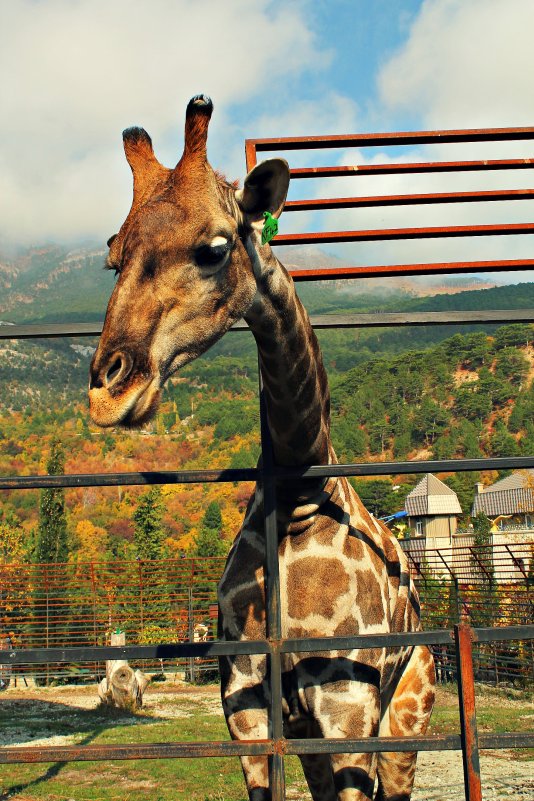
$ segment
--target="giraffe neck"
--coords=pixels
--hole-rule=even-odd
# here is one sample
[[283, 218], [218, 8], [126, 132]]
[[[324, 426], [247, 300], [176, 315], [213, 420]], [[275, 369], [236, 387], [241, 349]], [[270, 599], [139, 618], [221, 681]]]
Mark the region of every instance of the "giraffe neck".
[[308, 315], [295, 292], [293, 281], [283, 266], [274, 256], [269, 245], [262, 246], [258, 232], [253, 232], [245, 243], [256, 277], [258, 289], [256, 298], [245, 318], [257, 342], [269, 426], [273, 443], [274, 459], [277, 464], [287, 466], [314, 464], [325, 464], [332, 460], [333, 453], [330, 443], [330, 397], [327, 378], [318, 342], [310, 323]]

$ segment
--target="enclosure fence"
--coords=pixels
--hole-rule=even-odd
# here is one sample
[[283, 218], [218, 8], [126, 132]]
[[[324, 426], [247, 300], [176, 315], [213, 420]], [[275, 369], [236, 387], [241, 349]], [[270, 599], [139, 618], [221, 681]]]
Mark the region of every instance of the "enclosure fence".
[[[308, 478], [524, 468], [534, 466], [534, 457], [367, 463], [344, 465], [316, 465], [303, 468], [280, 468], [273, 463], [267, 420], [260, 387], [262, 463], [259, 469], [151, 472], [55, 476], [17, 476], [0, 479], [0, 489], [126, 485], [261, 480], [264, 492], [267, 639], [259, 641], [114, 646], [84, 646], [37, 648], [14, 648], [1, 657], [13, 665], [97, 661], [114, 658], [141, 659], [191, 658], [235, 654], [268, 654], [271, 692], [269, 740], [261, 741], [182, 743], [137, 745], [0, 748], [1, 762], [34, 762], [268, 754], [273, 800], [280, 801], [285, 797], [284, 755], [303, 754], [462, 749], [466, 799], [481, 801], [479, 748], [525, 747], [534, 745], [534, 734], [477, 734], [472, 643], [533, 640], [534, 625], [472, 628], [462, 622], [453, 629], [351, 637], [286, 639], [282, 635], [277, 545], [276, 482], [289, 478]], [[406, 738], [330, 739], [288, 740], [283, 737], [281, 662], [284, 653], [416, 645], [447, 646], [455, 645], [461, 728], [459, 735]], [[534, 128], [499, 129], [250, 140], [246, 142], [247, 168], [254, 166], [258, 151], [287, 151], [336, 148], [402, 147], [416, 145], [533, 141]], [[280, 234], [272, 245], [344, 242], [369, 242], [498, 236], [517, 236], [534, 234], [534, 223], [489, 223], [473, 225], [390, 228], [312, 233]], [[530, 158], [476, 160], [370, 164], [292, 169], [292, 178], [479, 172], [490, 176], [502, 171], [530, 170], [534, 165]], [[529, 200], [534, 196], [534, 189], [469, 191], [289, 201], [285, 211], [404, 206]], [[485, 272], [534, 268], [534, 259], [497, 259], [348, 267], [295, 271], [294, 280], [356, 279], [363, 277]], [[462, 312], [326, 315], [311, 319], [315, 327], [395, 326], [489, 322], [533, 322], [533, 309]], [[10, 326], [8, 332], [0, 331], [2, 338], [94, 335], [101, 331], [101, 324]]]
[[[177, 559], [35, 564], [0, 563], [0, 624], [5, 635], [0, 635], [0, 651], [12, 646], [20, 649], [55, 648], [109, 645], [112, 632], [123, 631], [128, 645], [155, 645], [167, 642], [214, 641], [217, 637], [217, 586], [226, 560], [220, 557], [185, 557]], [[534, 617], [534, 584], [528, 572], [534, 559], [534, 544], [524, 542], [477, 546], [463, 540], [452, 547], [427, 549], [423, 540], [401, 540], [421, 602], [421, 618], [424, 630], [448, 627], [463, 621], [475, 626], [501, 626], [528, 624]], [[534, 650], [532, 642], [479, 644], [475, 646], [475, 679], [489, 683], [525, 686], [534, 680]], [[92, 682], [105, 675], [105, 663], [75, 664], [18, 665], [14, 672], [0, 655], [0, 680], [15, 685]], [[199, 678], [204, 674], [216, 675], [217, 660], [197, 658], [147, 662], [143, 668], [157, 674]], [[452, 647], [434, 648], [439, 681], [455, 681], [456, 670]]]

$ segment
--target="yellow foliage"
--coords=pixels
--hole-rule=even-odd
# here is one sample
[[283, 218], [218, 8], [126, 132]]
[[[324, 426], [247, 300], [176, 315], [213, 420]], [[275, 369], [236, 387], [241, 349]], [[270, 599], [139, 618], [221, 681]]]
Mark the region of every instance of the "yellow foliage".
[[94, 525], [90, 520], [84, 519], [79, 521], [76, 527], [75, 532], [78, 542], [78, 548], [75, 557], [75, 561], [80, 562], [93, 562], [102, 561], [105, 557], [109, 539], [108, 532], [104, 529]]
[[3, 563], [19, 563], [25, 561], [25, 532], [21, 526], [11, 524], [7, 523], [0, 523], [0, 556]]

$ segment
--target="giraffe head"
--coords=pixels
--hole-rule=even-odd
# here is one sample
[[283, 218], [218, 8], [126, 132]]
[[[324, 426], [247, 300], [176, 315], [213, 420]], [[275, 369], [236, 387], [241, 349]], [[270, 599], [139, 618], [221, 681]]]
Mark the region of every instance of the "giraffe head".
[[125, 153], [133, 174], [134, 189], [132, 207], [118, 234], [110, 238], [107, 266], [117, 272], [118, 280], [109, 302], [101, 338], [91, 364], [89, 393], [91, 417], [100, 426], [139, 426], [149, 420], [157, 410], [164, 382], [177, 370], [203, 353], [249, 310], [256, 293], [256, 278], [244, 243], [254, 229], [261, 229], [264, 211], [279, 217], [283, 207], [289, 183], [288, 164], [281, 159], [270, 159], [256, 166], [246, 177], [242, 191], [227, 182], [208, 164], [206, 151], [208, 127], [213, 107], [210, 99], [202, 95], [190, 100], [186, 113], [184, 152], [174, 170], [163, 167], [154, 155], [149, 135], [142, 128], [130, 128], [123, 133]]

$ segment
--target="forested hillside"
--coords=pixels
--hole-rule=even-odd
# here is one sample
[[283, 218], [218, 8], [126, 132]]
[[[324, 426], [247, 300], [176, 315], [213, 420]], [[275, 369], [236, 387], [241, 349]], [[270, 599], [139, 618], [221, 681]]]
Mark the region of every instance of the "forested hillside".
[[[534, 447], [534, 327], [530, 325], [500, 326], [492, 336], [486, 333], [456, 334], [431, 347], [387, 354], [382, 351], [346, 371], [331, 368], [332, 408], [332, 436], [341, 461], [496, 456], [533, 453]], [[83, 389], [72, 382], [63, 392], [32, 408], [27, 395], [22, 405], [9, 404], [10, 392], [0, 419], [0, 472], [4, 475], [47, 473], [55, 439], [64, 453], [64, 469], [69, 473], [159, 470], [254, 466], [259, 450], [259, 424], [256, 363], [253, 355], [210, 354], [184, 369], [169, 382], [158, 419], [143, 432], [101, 431], [90, 425]], [[213, 551], [227, 550], [242, 517], [251, 486], [223, 484], [206, 487], [199, 485], [163, 487], [161, 497], [154, 499], [160, 510], [159, 554], [198, 553], [207, 535]], [[143, 492], [142, 488], [71, 489], [65, 491], [65, 521], [69, 559], [134, 558], [140, 554], [135, 518]], [[35, 559], [39, 550], [39, 491], [4, 492], [0, 523], [0, 538], [5, 558]], [[404, 498], [417, 479], [416, 475], [399, 478], [400, 490], [393, 492], [394, 478], [380, 482], [360, 481], [357, 487], [374, 513], [385, 514], [402, 508]], [[469, 512], [476, 477], [466, 473], [447, 479], [459, 495], [465, 512]], [[65, 365], [61, 358], [69, 350], [59, 343], [46, 352], [50, 371]], [[221, 522], [215, 534], [204, 520], [209, 503], [216, 503]], [[89, 355], [72, 351], [82, 373], [85, 377]], [[35, 385], [47, 386], [49, 375], [42, 369], [35, 374]], [[227, 335], [228, 342], [250, 338], [247, 333]], [[29, 365], [34, 345], [26, 345]], [[58, 386], [64, 375], [56, 375]]]
[[[533, 330], [531, 325], [428, 327], [318, 331], [332, 390], [332, 434], [339, 458], [344, 461], [492, 456], [532, 453], [534, 442]], [[257, 353], [249, 332], [231, 332], [207, 354], [179, 372], [166, 387], [159, 417], [144, 432], [102, 431], [90, 425], [86, 400], [88, 365], [96, 339], [0, 340], [0, 474], [7, 475], [44, 473], [57, 467], [69, 473], [159, 470], [254, 466], [259, 452], [259, 420], [257, 396]], [[55, 548], [71, 560], [145, 557], [145, 533], [158, 554], [226, 552], [239, 524], [250, 490], [250, 485], [165, 486], [160, 494], [147, 495], [141, 488], [94, 488], [65, 490], [60, 529], [65, 540]], [[52, 246], [30, 249], [9, 260], [0, 258], [0, 319], [5, 323], [102, 320], [114, 278], [102, 269], [103, 251], [87, 248], [76, 251]], [[383, 285], [371, 280], [300, 284], [297, 290], [311, 314], [429, 310], [534, 307], [534, 283], [464, 291], [465, 279], [455, 277], [451, 286], [429, 286], [390, 281]], [[44, 558], [48, 535], [42, 512], [52, 502], [37, 491], [3, 492], [0, 510], [0, 555], [10, 560]], [[366, 505], [379, 516], [402, 508], [404, 497], [418, 478], [403, 475], [393, 492], [394, 479], [356, 482]], [[322, 266], [336, 262], [320, 251], [288, 249], [283, 259], [292, 266]], [[469, 512], [475, 476], [460, 474], [447, 479], [459, 494], [465, 512]]]
[[[61, 398], [64, 403], [76, 400], [83, 402], [87, 385], [88, 360], [97, 342], [92, 338], [70, 338], [23, 341], [0, 340], [0, 409], [17, 410], [47, 408]], [[534, 307], [534, 283], [457, 293], [452, 296], [444, 294], [418, 299], [402, 291], [394, 295], [366, 292], [357, 295], [354, 286], [360, 282], [340, 282], [334, 287], [320, 283], [298, 286], [299, 294], [311, 314], [328, 314], [358, 312], [420, 311], [424, 310], [445, 311], [451, 307], [462, 310], [491, 308], [506, 309]], [[497, 325], [475, 325], [393, 328], [322, 330], [318, 332], [326, 366], [332, 377], [374, 358], [429, 348], [456, 333], [465, 334], [472, 332], [495, 333]], [[213, 370], [217, 371], [216, 362], [222, 357], [229, 359], [231, 373], [250, 375], [256, 368], [256, 349], [252, 336], [246, 332], [230, 332], [203, 357], [180, 374], [200, 383], [209, 383]], [[86, 311], [94, 307], [85, 300], [85, 314], [78, 316], [73, 312], [61, 317], [62, 304], [56, 303], [54, 321], [67, 320], [103, 319], [104, 302], [100, 313]], [[99, 268], [98, 277], [108, 280], [109, 274]], [[82, 281], [79, 292], [80, 304], [85, 296]]]

